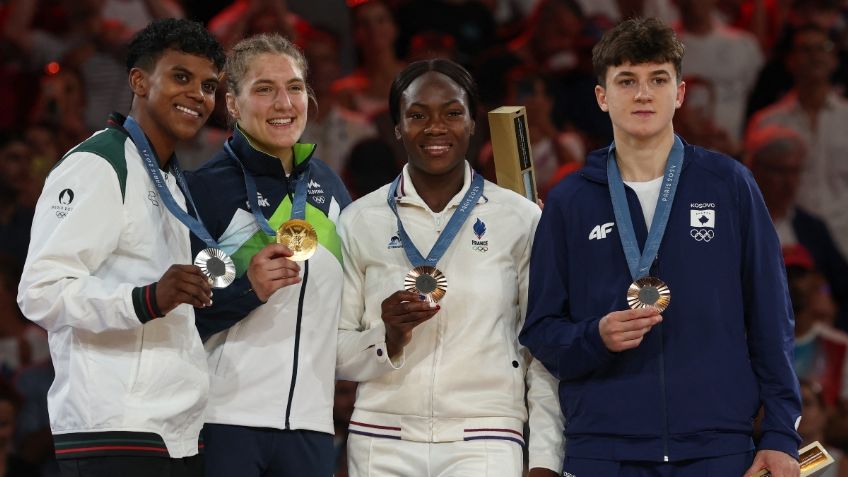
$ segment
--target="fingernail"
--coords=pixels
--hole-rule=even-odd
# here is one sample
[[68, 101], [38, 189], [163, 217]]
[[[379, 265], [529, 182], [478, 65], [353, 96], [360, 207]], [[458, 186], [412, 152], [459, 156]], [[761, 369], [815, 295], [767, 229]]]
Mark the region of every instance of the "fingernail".
[[419, 294], [418, 297], [418, 299], [422, 301], [426, 300], [426, 296], [422, 294]]
[[436, 304], [435, 308], [438, 310], [440, 310], [441, 306], [440, 308], [440, 305]]
[[212, 306], [213, 302], [211, 299], [208, 304], [208, 306]]

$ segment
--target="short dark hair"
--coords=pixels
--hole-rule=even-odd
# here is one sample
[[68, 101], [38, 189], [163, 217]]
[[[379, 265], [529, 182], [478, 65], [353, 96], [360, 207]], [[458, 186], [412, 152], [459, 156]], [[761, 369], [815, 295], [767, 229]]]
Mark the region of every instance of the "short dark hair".
[[128, 46], [126, 64], [128, 73], [132, 68], [138, 67], [147, 71], [152, 70], [157, 60], [165, 50], [171, 49], [208, 58], [220, 72], [223, 68], [226, 58], [222, 47], [214, 37], [200, 23], [184, 19], [165, 18], [153, 21], [146, 27], [135, 35]]
[[426, 73], [431, 71], [443, 74], [459, 85], [467, 93], [469, 105], [469, 113], [472, 119], [476, 120], [479, 97], [478, 88], [470, 73], [462, 66], [448, 59], [438, 58], [414, 62], [405, 67], [396, 77], [391, 86], [389, 97], [389, 111], [393, 122], [396, 126], [400, 120], [400, 100], [403, 93], [414, 80]]
[[632, 18], [622, 22], [604, 34], [600, 42], [595, 45], [592, 51], [592, 58], [594, 71], [601, 86], [605, 86], [605, 78], [608, 68], [618, 66], [628, 62], [632, 64], [654, 63], [664, 63], [669, 62], [674, 65], [678, 82], [682, 81], [682, 63], [684, 52], [684, 47], [677, 37], [672, 28], [655, 18]]

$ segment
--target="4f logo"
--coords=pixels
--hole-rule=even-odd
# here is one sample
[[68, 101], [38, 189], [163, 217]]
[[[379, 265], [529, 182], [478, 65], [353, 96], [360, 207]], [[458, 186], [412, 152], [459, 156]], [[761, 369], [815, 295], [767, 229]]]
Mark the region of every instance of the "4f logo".
[[613, 222], [609, 222], [601, 225], [596, 225], [591, 231], [589, 235], [589, 240], [598, 240], [605, 239], [612, 230], [614, 224]]

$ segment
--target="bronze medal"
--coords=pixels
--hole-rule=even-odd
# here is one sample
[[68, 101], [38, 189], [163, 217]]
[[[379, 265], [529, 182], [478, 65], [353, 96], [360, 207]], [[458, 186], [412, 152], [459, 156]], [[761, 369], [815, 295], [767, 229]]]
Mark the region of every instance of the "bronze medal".
[[662, 313], [669, 305], [671, 298], [670, 290], [666, 284], [661, 280], [655, 277], [648, 276], [639, 279], [632, 283], [627, 292], [627, 301], [630, 308], [635, 309], [643, 308], [651, 306], [656, 308]]
[[407, 273], [404, 280], [404, 286], [405, 290], [425, 296], [428, 301], [435, 302], [439, 302], [445, 295], [447, 291], [447, 280], [444, 274], [434, 267], [426, 266], [420, 266], [414, 268]]

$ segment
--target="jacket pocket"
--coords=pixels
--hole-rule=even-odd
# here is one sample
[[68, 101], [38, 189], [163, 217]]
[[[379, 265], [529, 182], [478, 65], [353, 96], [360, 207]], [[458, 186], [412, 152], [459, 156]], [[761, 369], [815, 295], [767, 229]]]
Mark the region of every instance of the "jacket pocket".
[[240, 322], [227, 330], [212, 336], [206, 341], [205, 346], [208, 356], [208, 363], [210, 372], [216, 376], [225, 377], [230, 373], [233, 367], [232, 360], [232, 349], [234, 345], [234, 341], [238, 338], [242, 323]]

